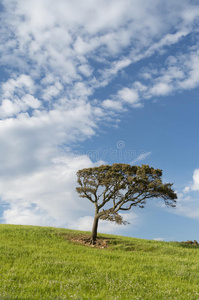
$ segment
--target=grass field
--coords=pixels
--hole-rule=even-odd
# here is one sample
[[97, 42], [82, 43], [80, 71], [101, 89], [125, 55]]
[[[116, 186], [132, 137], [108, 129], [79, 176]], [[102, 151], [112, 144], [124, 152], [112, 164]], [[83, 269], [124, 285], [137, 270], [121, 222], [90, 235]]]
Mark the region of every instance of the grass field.
[[72, 242], [69, 238], [87, 233], [64, 229], [45, 227], [28, 226], [0, 225], [0, 299], [41, 299], [58, 299], [106, 299], [111, 300], [122, 299], [199, 299], [199, 248], [195, 246], [145, 240], [124, 237], [107, 235], [102, 235], [109, 239], [110, 246], [104, 249], [94, 248]]

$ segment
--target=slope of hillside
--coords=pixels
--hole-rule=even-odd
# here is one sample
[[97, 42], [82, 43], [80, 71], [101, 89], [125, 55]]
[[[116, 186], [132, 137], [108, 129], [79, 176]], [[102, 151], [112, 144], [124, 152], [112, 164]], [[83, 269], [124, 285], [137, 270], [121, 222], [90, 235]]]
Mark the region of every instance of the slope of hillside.
[[[0, 299], [50, 299], [106, 299], [111, 300], [122, 299], [199, 299], [199, 248], [195, 246], [183, 245], [176, 243], [157, 242], [117, 236], [103, 235], [104, 239], [98, 248], [88, 246], [80, 237], [89, 233], [64, 229], [45, 227], [28, 226], [0, 225]], [[82, 243], [78, 243], [73, 240], [82, 240]]]

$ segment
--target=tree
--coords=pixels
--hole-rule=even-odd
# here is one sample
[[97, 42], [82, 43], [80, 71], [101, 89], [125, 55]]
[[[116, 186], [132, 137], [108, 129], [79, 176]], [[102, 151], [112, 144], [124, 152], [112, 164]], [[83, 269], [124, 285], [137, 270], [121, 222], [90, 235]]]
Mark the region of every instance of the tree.
[[154, 198], [162, 198], [167, 206], [175, 207], [177, 196], [175, 192], [171, 189], [172, 185], [169, 183], [163, 184], [161, 178], [162, 174], [162, 170], [153, 168], [147, 165], [137, 166], [133, 166], [126, 164], [115, 164], [111, 165], [102, 165], [98, 167], [82, 169], [77, 172], [77, 181], [79, 185], [76, 189], [80, 197], [86, 198], [94, 204], [95, 208], [95, 213], [91, 237], [91, 243], [95, 244], [97, 236], [98, 223], [100, 219], [107, 220], [121, 224], [126, 224], [121, 215], [118, 214], [118, 211], [125, 211], [130, 210], [133, 206], [137, 206], [143, 208], [146, 203], [147, 199]]

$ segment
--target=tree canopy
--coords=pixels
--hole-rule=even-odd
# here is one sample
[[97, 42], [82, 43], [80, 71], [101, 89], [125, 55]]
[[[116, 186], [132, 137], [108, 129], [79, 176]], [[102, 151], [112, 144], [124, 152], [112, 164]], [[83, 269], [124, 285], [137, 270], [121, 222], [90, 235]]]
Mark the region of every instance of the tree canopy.
[[111, 165], [102, 165], [98, 167], [82, 169], [77, 172], [77, 181], [79, 185], [76, 189], [80, 197], [86, 198], [95, 205], [95, 214], [91, 238], [91, 243], [96, 243], [98, 223], [99, 219], [112, 221], [121, 224], [126, 224], [122, 217], [117, 211], [125, 211], [130, 210], [133, 206], [137, 206], [143, 208], [146, 203], [147, 199], [154, 198], [162, 198], [167, 206], [176, 207], [177, 194], [172, 189], [172, 183], [162, 183], [162, 170], [151, 167], [147, 165], [137, 166], [133, 166], [126, 164], [115, 164]]

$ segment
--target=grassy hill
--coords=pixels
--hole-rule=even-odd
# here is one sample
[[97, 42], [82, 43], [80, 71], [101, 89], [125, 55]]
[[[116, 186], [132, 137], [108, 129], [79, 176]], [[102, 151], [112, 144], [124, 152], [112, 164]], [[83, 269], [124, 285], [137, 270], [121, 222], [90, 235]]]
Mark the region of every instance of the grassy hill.
[[74, 241], [84, 236], [83, 242], [87, 233], [83, 232], [64, 229], [45, 227], [28, 226], [0, 225], [0, 299], [40, 299], [58, 300], [65, 299], [106, 299], [110, 300], [123, 299], [199, 299], [199, 248], [195, 246], [146, 240], [108, 235], [103, 235], [103, 241], [96, 247], [90, 247]]

